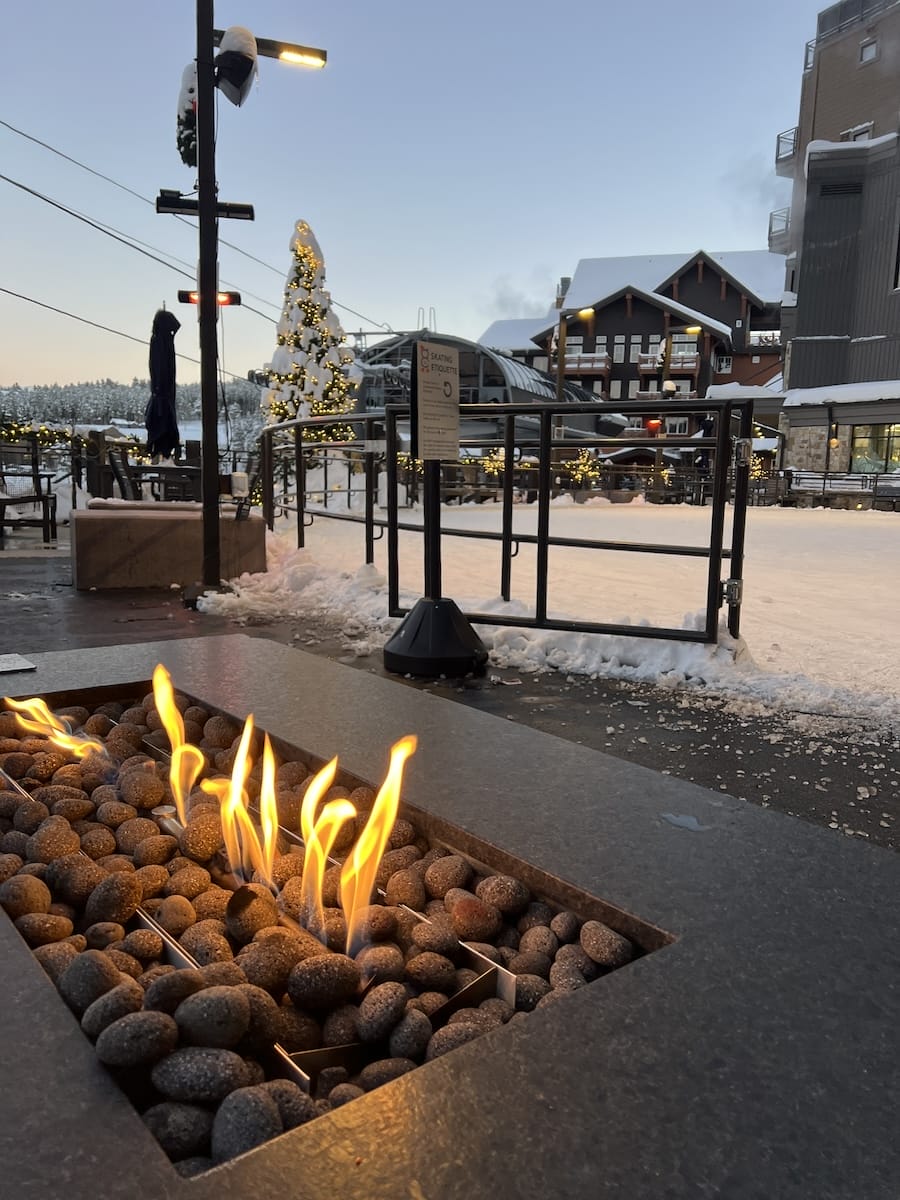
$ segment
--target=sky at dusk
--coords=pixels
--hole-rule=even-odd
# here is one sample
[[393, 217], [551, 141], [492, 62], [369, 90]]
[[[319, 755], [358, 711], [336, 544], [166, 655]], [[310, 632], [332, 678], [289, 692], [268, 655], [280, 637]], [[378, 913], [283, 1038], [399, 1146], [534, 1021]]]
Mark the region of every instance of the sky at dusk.
[[[774, 176], [775, 135], [796, 123], [804, 45], [813, 35], [821, 0], [762, 0], [750, 7], [735, 0], [699, 0], [688, 8], [665, 0], [591, 4], [566, 10], [530, 0], [454, 0], [453, 4], [344, 0], [309, 7], [280, 0], [217, 0], [216, 26], [247, 25], [258, 35], [326, 48], [325, 71], [302, 70], [261, 58], [258, 83], [242, 109], [218, 100], [217, 165], [220, 200], [253, 203], [256, 222], [221, 221], [219, 234], [252, 258], [220, 246], [220, 286], [240, 289], [248, 306], [224, 314], [223, 366], [239, 377], [271, 360], [295, 221], [309, 220], [324, 253], [329, 286], [345, 329], [417, 329], [434, 309], [438, 331], [475, 339], [494, 319], [542, 314], [552, 301], [557, 282], [583, 257], [765, 248], [768, 211], [789, 203], [789, 183]], [[147, 342], [154, 312], [165, 302], [183, 321], [175, 348], [189, 358], [198, 358], [195, 310], [177, 306], [176, 290], [192, 286], [197, 254], [196, 224], [157, 214], [152, 204], [161, 187], [191, 192], [196, 173], [181, 163], [174, 138], [181, 73], [196, 53], [195, 9], [190, 0], [158, 0], [152, 7], [115, 0], [51, 1], [17, 7], [14, 43], [0, 76], [0, 212], [0, 385], [147, 378]], [[15, 186], [20, 184], [181, 264], [177, 273]], [[129, 341], [8, 295], [11, 291], [137, 338]], [[8, 128], [38, 139], [137, 194], [131, 195]], [[199, 367], [181, 358], [178, 380], [197, 380]]]

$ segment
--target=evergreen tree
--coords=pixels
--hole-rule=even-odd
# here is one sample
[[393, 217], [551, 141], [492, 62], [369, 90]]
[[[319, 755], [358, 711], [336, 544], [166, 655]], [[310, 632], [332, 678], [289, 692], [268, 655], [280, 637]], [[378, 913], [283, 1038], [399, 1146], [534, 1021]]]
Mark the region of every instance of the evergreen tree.
[[[282, 316], [278, 324], [277, 345], [269, 370], [270, 387], [264, 394], [262, 405], [268, 424], [299, 417], [337, 415], [353, 412], [355, 406], [355, 383], [346, 373], [354, 357], [347, 347], [345, 334], [331, 307], [331, 298], [325, 286], [324, 258], [307, 221], [299, 220], [290, 245], [293, 260], [286, 284]], [[350, 440], [354, 437], [352, 427], [344, 423], [321, 428], [306, 435], [313, 440]]]

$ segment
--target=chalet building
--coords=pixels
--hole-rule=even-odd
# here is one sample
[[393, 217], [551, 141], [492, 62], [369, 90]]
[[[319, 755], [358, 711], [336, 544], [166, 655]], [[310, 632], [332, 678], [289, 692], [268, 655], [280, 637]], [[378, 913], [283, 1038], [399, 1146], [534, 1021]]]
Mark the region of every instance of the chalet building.
[[[494, 322], [478, 341], [539, 369], [560, 375], [607, 400], [650, 400], [672, 390], [683, 400], [703, 398], [711, 385], [731, 382], [761, 386], [781, 374], [780, 309], [784, 264], [782, 256], [762, 250], [712, 254], [701, 250], [695, 253], [580, 260], [573, 277], [562, 279], [555, 305], [544, 318]], [[673, 436], [694, 434], [702, 417], [702, 400], [698, 413], [656, 421], [652, 427]], [[630, 422], [648, 427], [652, 412]], [[559, 344], [565, 345], [562, 365], [558, 356]]]
[[843, 0], [819, 12], [816, 36], [806, 45], [798, 125], [777, 135], [775, 172], [792, 180], [791, 205], [769, 215], [769, 248], [786, 255], [785, 297], [782, 311], [785, 387], [802, 389], [900, 378], [900, 147], [897, 134], [900, 105], [900, 4], [897, 0]]

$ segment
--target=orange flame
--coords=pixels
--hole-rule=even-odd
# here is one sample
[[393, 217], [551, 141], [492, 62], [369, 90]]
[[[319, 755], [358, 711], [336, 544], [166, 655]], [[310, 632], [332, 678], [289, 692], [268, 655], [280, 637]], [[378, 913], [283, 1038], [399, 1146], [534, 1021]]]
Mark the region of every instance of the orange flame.
[[78, 759], [86, 757], [90, 754], [101, 754], [106, 756], [107, 752], [102, 742], [86, 735], [76, 736], [71, 733], [71, 727], [50, 711], [43, 699], [35, 698], [19, 702], [4, 696], [3, 703], [17, 714], [17, 720], [24, 731], [34, 733], [48, 738], [57, 748]]
[[364, 923], [361, 912], [370, 902], [378, 868], [397, 814], [403, 771], [406, 760], [415, 752], [417, 741], [416, 735], [407, 735], [392, 747], [389, 769], [384, 782], [376, 797], [370, 816], [341, 870], [341, 901], [347, 924], [347, 954], [353, 956], [361, 949], [364, 941]]
[[183, 718], [176, 705], [170, 674], [162, 664], [157, 664], [153, 674], [153, 693], [157, 709], [171, 746], [169, 781], [180, 822], [186, 824], [188, 817], [187, 799], [205, 764], [202, 751], [185, 742]]
[[356, 808], [348, 800], [334, 800], [325, 805], [317, 819], [315, 809], [334, 781], [338, 758], [334, 758], [319, 771], [307, 788], [301, 809], [301, 830], [305, 846], [304, 868], [302, 877], [300, 914], [302, 922], [309, 931], [324, 942], [326, 938], [322, 894], [322, 883], [328, 857], [343, 823], [356, 816]]
[[277, 847], [278, 824], [275, 785], [275, 761], [269, 737], [265, 736], [263, 752], [263, 772], [259, 803], [262, 838], [247, 808], [246, 782], [252, 766], [249, 751], [254, 726], [253, 715], [246, 720], [230, 780], [220, 779], [203, 780], [200, 788], [219, 800], [226, 853], [233, 874], [246, 878], [255, 870], [273, 890], [273, 865]]

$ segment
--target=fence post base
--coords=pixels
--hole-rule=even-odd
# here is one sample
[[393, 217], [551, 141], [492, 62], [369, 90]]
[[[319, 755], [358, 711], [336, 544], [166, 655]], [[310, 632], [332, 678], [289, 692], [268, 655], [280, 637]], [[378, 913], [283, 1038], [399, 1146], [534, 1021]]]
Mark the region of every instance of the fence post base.
[[435, 600], [426, 597], [419, 600], [384, 647], [383, 660], [385, 669], [394, 673], [431, 677], [442, 675], [457, 676], [482, 672], [488, 657], [486, 648], [454, 601], [446, 598]]

